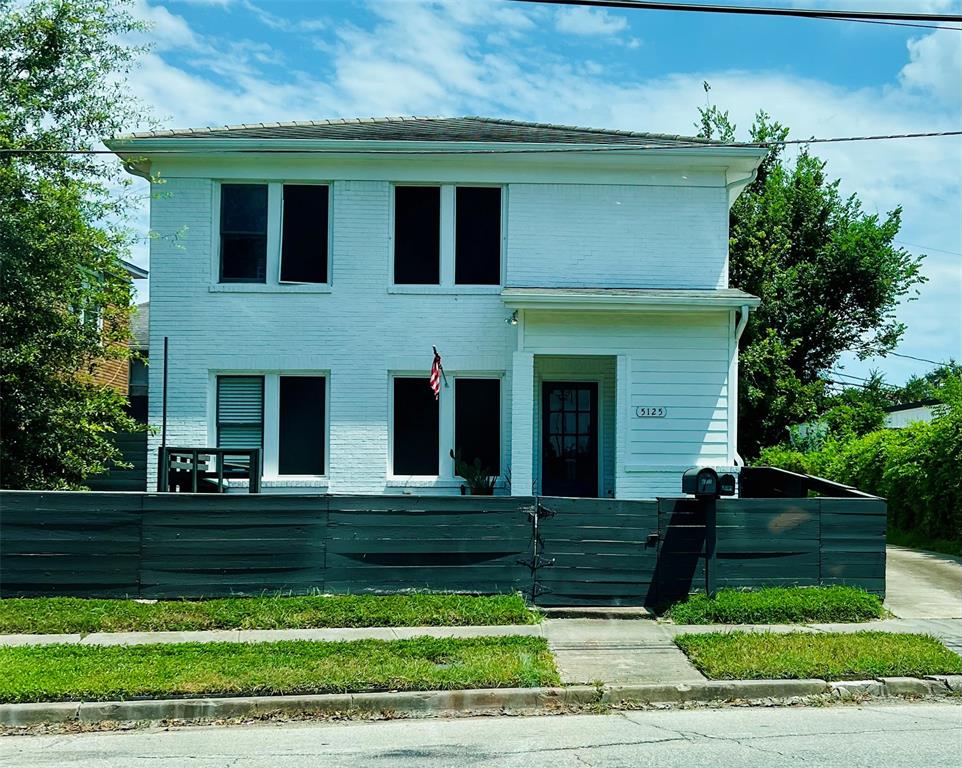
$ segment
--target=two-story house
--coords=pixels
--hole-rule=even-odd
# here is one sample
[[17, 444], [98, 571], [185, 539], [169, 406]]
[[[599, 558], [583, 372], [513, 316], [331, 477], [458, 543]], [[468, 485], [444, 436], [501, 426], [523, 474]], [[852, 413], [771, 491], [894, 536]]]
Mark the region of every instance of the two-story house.
[[[728, 287], [728, 210], [753, 175], [764, 151], [682, 137], [466, 117], [324, 121], [149, 132], [117, 138], [108, 144], [133, 171], [153, 179], [149, 342], [153, 361], [169, 339], [167, 443], [183, 446], [263, 447], [263, 490], [315, 493], [460, 493], [451, 450], [498, 475], [498, 493], [637, 498], [679, 494], [681, 470], [692, 465], [737, 466], [737, 340], [756, 297]], [[150, 367], [150, 423], [160, 427], [163, 367]], [[442, 355], [444, 374], [437, 399], [429, 384], [434, 345]], [[161, 436], [150, 437], [151, 477]]]

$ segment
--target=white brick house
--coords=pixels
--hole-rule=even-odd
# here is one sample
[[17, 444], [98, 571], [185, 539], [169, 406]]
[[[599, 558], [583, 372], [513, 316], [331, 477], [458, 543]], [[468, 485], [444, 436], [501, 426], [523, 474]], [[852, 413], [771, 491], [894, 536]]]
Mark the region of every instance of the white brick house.
[[[473, 118], [410, 118], [277, 124], [135, 134], [109, 142], [134, 172], [152, 178], [150, 422], [160, 426], [163, 340], [169, 338], [167, 444], [183, 446], [263, 446], [263, 490], [329, 493], [460, 493], [450, 450], [477, 457], [501, 477], [497, 492], [641, 498], [678, 493], [681, 470], [694, 464], [728, 468], [737, 464], [737, 336], [756, 298], [728, 287], [728, 209], [752, 176], [763, 152], [678, 137]], [[436, 404], [427, 382], [435, 345], [442, 356], [447, 379]], [[150, 438], [148, 478], [155, 477], [159, 433]]]

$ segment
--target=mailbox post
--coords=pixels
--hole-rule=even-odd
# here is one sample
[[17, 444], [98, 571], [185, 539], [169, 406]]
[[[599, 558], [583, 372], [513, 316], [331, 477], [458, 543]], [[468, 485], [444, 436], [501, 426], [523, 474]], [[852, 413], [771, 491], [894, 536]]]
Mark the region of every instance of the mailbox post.
[[682, 479], [682, 493], [694, 495], [701, 503], [704, 512], [705, 528], [705, 590], [708, 597], [713, 598], [717, 592], [716, 585], [717, 504], [717, 500], [721, 495], [734, 496], [736, 483], [732, 474], [719, 475], [712, 467], [693, 467], [684, 471]]

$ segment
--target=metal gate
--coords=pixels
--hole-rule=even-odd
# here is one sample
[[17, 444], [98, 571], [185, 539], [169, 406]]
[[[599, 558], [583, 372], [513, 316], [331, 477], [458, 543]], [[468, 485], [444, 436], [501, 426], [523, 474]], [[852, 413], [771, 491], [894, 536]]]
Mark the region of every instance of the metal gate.
[[617, 501], [602, 499], [539, 497], [532, 518], [534, 532], [532, 559], [525, 562], [532, 571], [531, 593], [533, 602], [541, 606], [580, 605], [650, 605], [655, 603], [656, 570], [658, 559], [658, 501]]

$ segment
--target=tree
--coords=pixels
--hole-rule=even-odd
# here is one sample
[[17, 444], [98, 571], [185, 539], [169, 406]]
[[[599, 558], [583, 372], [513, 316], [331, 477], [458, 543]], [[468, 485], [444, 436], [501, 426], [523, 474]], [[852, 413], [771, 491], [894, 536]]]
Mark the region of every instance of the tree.
[[[881, 218], [865, 213], [857, 196], [842, 197], [838, 181], [827, 178], [824, 162], [803, 145], [794, 161], [784, 159], [784, 144], [773, 143], [755, 176], [730, 211], [730, 278], [732, 285], [762, 298], [762, 304], [751, 315], [741, 341], [739, 446], [746, 458], [755, 456], [761, 447], [784, 441], [789, 425], [815, 417], [824, 398], [823, 373], [834, 366], [843, 352], [853, 352], [862, 359], [894, 350], [906, 328], [894, 316], [899, 301], [925, 279], [920, 272], [921, 260], [893, 244], [900, 227], [900, 207]], [[700, 110], [700, 136], [733, 142], [737, 132], [727, 113], [712, 105]], [[780, 142], [787, 138], [790, 130], [759, 111], [749, 133], [752, 142]]]
[[97, 361], [127, 356], [132, 289], [120, 259], [128, 255], [131, 236], [122, 224], [130, 200], [118, 191], [126, 183], [118, 164], [90, 155], [65, 154], [65, 150], [92, 149], [102, 137], [118, 133], [137, 116], [122, 82], [138, 51], [124, 41], [142, 27], [130, 16], [127, 2], [83, 0], [33, 0], [24, 4], [0, 0], [0, 430], [0, 485], [10, 488], [79, 488], [87, 475], [121, 463], [121, 453], [113, 446], [112, 433], [137, 427], [125, 414], [123, 396], [94, 382], [90, 375]]

